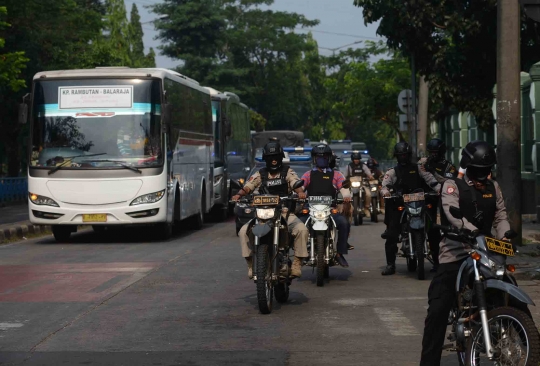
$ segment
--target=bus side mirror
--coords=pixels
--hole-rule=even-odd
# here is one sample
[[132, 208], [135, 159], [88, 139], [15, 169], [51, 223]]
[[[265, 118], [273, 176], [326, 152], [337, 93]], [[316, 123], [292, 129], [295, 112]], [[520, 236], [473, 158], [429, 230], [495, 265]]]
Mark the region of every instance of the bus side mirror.
[[168, 103], [163, 103], [161, 106], [161, 112], [162, 120], [162, 124], [166, 126], [170, 125], [172, 121], [171, 122], [172, 116], [172, 106]]
[[22, 104], [19, 104], [18, 119], [18, 123], [21, 124], [26, 124], [28, 120], [28, 104], [24, 103], [20, 103]]

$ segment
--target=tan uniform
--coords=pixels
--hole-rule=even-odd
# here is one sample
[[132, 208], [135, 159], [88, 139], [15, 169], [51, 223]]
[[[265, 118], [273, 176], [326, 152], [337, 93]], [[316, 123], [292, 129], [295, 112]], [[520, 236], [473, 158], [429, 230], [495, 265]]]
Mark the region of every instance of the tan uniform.
[[[307, 244], [309, 233], [303, 222], [295, 215], [291, 213], [288, 219], [288, 229], [294, 238], [294, 244], [295, 256], [301, 258], [308, 257]], [[239, 235], [242, 252], [242, 256], [246, 258], [251, 257], [252, 253], [252, 247], [253, 237], [250, 231], [249, 236], [248, 234], [249, 223], [243, 226], [239, 231]], [[255, 172], [246, 183], [245, 186], [251, 193], [261, 186], [262, 180], [259, 172]], [[293, 169], [289, 168], [286, 178], [289, 188], [289, 192], [291, 194], [293, 185], [300, 179]], [[281, 172], [277, 172], [274, 174], [269, 174], [269, 178], [273, 179], [279, 177]]]
[[[395, 185], [397, 181], [397, 175], [394, 168], [390, 168], [386, 173], [383, 180], [382, 184], [381, 193], [383, 196], [389, 192], [388, 185]], [[431, 188], [435, 191], [439, 191], [441, 187], [440, 183], [438, 183], [436, 179], [432, 173], [425, 171], [419, 167], [418, 171], [421, 177], [428, 185], [430, 188], [432, 183], [436, 183], [438, 184], [434, 187]]]
[[[451, 180], [447, 180], [443, 185], [441, 194], [442, 206], [443, 211], [447, 218], [450, 224], [461, 229], [462, 221], [453, 217], [449, 212], [451, 206], [459, 207], [459, 201], [460, 193], [456, 184]], [[463, 243], [444, 238], [440, 245], [440, 252], [439, 259], [440, 263], [449, 263], [457, 261], [467, 256], [467, 251], [471, 248]], [[492, 181], [495, 187], [496, 193], [496, 210], [493, 222], [493, 228], [495, 228], [497, 238], [502, 239], [505, 233], [510, 229], [503, 197], [500, 187], [496, 181]], [[464, 227], [472, 231], [477, 230], [475, 226], [465, 218], [463, 218]], [[465, 174], [463, 179], [474, 190], [473, 184]]]

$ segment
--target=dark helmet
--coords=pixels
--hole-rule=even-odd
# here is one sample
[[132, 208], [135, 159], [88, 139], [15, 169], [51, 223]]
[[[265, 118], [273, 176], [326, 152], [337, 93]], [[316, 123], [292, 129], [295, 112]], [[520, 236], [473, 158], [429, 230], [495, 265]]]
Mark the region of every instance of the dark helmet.
[[406, 164], [411, 161], [410, 160], [412, 155], [412, 150], [410, 146], [407, 142], [398, 142], [394, 147], [394, 157], [396, 157], [399, 164]]
[[361, 160], [361, 154], [356, 152], [354, 153], [352, 153], [351, 156], [351, 161], [357, 160]]
[[[284, 152], [282, 146], [277, 142], [269, 142], [264, 146], [263, 151], [262, 157], [266, 162], [266, 166], [268, 170], [272, 171], [276, 171], [282, 168], [282, 161], [284, 157]], [[275, 165], [272, 165], [272, 161], [276, 160], [279, 163]]]
[[492, 168], [496, 163], [496, 156], [495, 149], [485, 141], [477, 140], [467, 144], [465, 148], [462, 151], [462, 157], [460, 163], [460, 167], [467, 170], [467, 176], [472, 179], [482, 182], [486, 180], [491, 172]]
[[329, 167], [330, 161], [333, 153], [331, 148], [325, 144], [320, 144], [313, 147], [311, 153], [313, 164], [320, 168], [325, 168]]
[[447, 149], [446, 145], [444, 141], [438, 138], [433, 138], [435, 139], [430, 140], [427, 145], [427, 150], [430, 154], [431, 155], [435, 155], [435, 154], [440, 158], [444, 158]]
[[366, 164], [370, 170], [371, 170], [375, 169], [377, 165], [374, 159], [373, 158], [369, 158], [366, 163]]

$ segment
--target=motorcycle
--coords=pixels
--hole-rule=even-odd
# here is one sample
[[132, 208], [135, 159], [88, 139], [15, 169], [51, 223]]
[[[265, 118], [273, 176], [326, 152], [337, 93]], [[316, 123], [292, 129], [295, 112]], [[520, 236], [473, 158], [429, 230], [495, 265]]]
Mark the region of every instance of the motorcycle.
[[[240, 199], [238, 202], [245, 204], [252, 205], [255, 211], [255, 218], [250, 221], [251, 232], [254, 238], [253, 247], [253, 278], [256, 285], [259, 310], [263, 314], [271, 313], [273, 306], [273, 296], [280, 303], [287, 303], [289, 296], [289, 287], [292, 283], [291, 272], [292, 261], [289, 252], [293, 239], [289, 233], [287, 223], [291, 210], [286, 207], [288, 203], [297, 202], [299, 198], [291, 197], [284, 197], [268, 194], [264, 187], [260, 187], [260, 195], [255, 195], [251, 198]], [[300, 179], [292, 188], [296, 189], [302, 187], [304, 182]]]
[[350, 177], [351, 187], [351, 193], [353, 197], [353, 208], [352, 212], [354, 225], [357, 226], [363, 224], [363, 217], [366, 215], [363, 211], [365, 197], [364, 196], [364, 192], [362, 188], [362, 180], [363, 180], [361, 176]]
[[417, 271], [417, 277], [420, 281], [425, 279], [424, 263], [427, 258], [432, 264], [433, 261], [427, 240], [427, 232], [426, 225], [428, 220], [434, 222], [429, 216], [427, 209], [431, 208], [431, 204], [426, 204], [425, 196], [437, 196], [438, 194], [434, 192], [426, 192], [422, 189], [417, 189], [409, 194], [404, 194], [398, 192], [386, 198], [390, 199], [392, 198], [402, 200], [404, 205], [400, 205], [396, 208], [404, 213], [401, 216], [401, 233], [398, 241], [401, 242], [401, 256], [406, 258], [408, 271], [413, 272]]
[[371, 203], [370, 210], [371, 222], [378, 223], [378, 214], [380, 213], [379, 200], [378, 198], [379, 194], [379, 181], [374, 179], [373, 180], [369, 180], [369, 186], [367, 186], [371, 193]]
[[[453, 325], [448, 339], [454, 343], [460, 365], [478, 365], [483, 364], [506, 365], [538, 365], [540, 360], [540, 336], [527, 305], [535, 305], [529, 296], [520, 288], [512, 274], [516, 268], [506, 263], [507, 257], [516, 255], [512, 243], [484, 236], [477, 231], [449, 226], [434, 225], [434, 228], [441, 230], [444, 237], [470, 245], [469, 256], [461, 265], [455, 287], [458, 298], [449, 315], [449, 325]], [[451, 207], [450, 212], [457, 220], [463, 217], [458, 207]], [[504, 236], [510, 240], [518, 234], [510, 230]]]
[[[304, 214], [310, 213], [305, 224], [309, 232], [309, 236], [308, 249], [310, 253], [310, 257], [306, 265], [316, 268], [316, 284], [320, 287], [324, 286], [324, 279], [329, 277], [329, 268], [337, 264], [335, 244], [337, 244], [338, 236], [337, 226], [330, 214], [337, 214], [337, 209], [332, 206], [343, 203], [343, 199], [330, 196], [308, 196], [309, 210], [303, 209]], [[345, 180], [343, 187], [348, 188], [349, 182]]]

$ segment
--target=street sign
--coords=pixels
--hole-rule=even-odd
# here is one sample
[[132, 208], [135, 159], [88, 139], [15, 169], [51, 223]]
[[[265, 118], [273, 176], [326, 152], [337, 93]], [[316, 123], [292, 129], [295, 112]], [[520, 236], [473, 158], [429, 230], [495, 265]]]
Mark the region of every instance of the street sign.
[[409, 122], [406, 114], [400, 114], [399, 117], [399, 130], [402, 132], [406, 132], [408, 129], [408, 124]]
[[526, 16], [537, 22], [540, 22], [540, 0], [519, 0], [520, 3], [524, 8]]
[[408, 114], [412, 112], [411, 111], [412, 106], [411, 101], [412, 91], [409, 89], [405, 89], [400, 92], [398, 96], [398, 106], [402, 113]]

